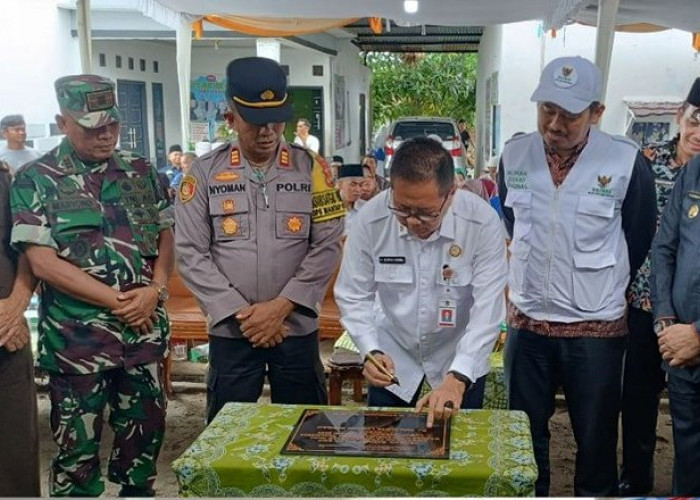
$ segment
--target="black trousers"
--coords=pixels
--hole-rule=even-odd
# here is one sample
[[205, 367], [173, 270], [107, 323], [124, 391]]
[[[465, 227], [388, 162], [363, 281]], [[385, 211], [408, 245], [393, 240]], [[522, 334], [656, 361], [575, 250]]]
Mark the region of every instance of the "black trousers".
[[668, 386], [673, 427], [674, 459], [672, 495], [686, 497], [700, 497], [700, 383], [690, 381], [669, 372], [668, 379]]
[[[396, 407], [400, 408], [407, 407], [415, 407], [420, 395], [423, 383], [422, 381], [411, 401], [407, 402], [397, 396], [384, 388], [380, 387], [369, 386], [368, 391], [368, 407]], [[487, 374], [477, 379], [477, 380], [464, 394], [460, 408], [465, 409], [481, 409], [483, 404], [485, 385]]]
[[0, 497], [41, 497], [39, 466], [39, 448], [36, 393], [34, 379], [34, 372], [31, 348], [29, 344], [15, 352], [10, 352], [0, 346]]
[[509, 327], [505, 351], [505, 372], [510, 409], [525, 411], [529, 416], [535, 456], [539, 471], [536, 487], [536, 496], [548, 496], [550, 481], [549, 444], [550, 438], [549, 421], [555, 410], [555, 392], [560, 385], [563, 389], [577, 447], [574, 491], [576, 496], [604, 497], [618, 495], [617, 462], [616, 452], [621, 394], [622, 363], [626, 341], [625, 337], [607, 338], [551, 338], [529, 331]]
[[226, 402], [256, 402], [261, 395], [265, 377], [269, 380], [272, 402], [284, 404], [327, 404], [327, 394], [323, 366], [320, 358], [318, 332], [299, 337], [288, 337], [280, 344], [272, 348], [253, 348], [251, 343], [246, 339], [236, 339], [210, 336], [209, 358], [210, 362], [207, 383], [207, 418], [210, 423]]
[[627, 349], [624, 368], [622, 402], [622, 430], [623, 458], [620, 479], [630, 485], [634, 494], [644, 494], [653, 488], [654, 473], [653, 460], [656, 444], [657, 419], [660, 395], [665, 383], [665, 374], [661, 367], [662, 361], [657, 341], [657, 337], [653, 329], [653, 317], [651, 313], [632, 307], [628, 310], [628, 320], [629, 334], [627, 338]]

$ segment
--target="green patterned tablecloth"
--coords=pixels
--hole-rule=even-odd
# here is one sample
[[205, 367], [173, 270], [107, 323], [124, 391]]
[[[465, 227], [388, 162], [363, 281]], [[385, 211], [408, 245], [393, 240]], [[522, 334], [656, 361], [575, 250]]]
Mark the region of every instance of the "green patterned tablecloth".
[[292, 405], [268, 405], [245, 403], [229, 403], [180, 458], [172, 463], [182, 496], [241, 496], [264, 497], [299, 496], [314, 497], [413, 496], [533, 496], [537, 470], [533, 454], [528, 419], [523, 412], [479, 410], [463, 411], [452, 421], [450, 460], [279, 455], [280, 451], [304, 408]]
[[488, 409], [508, 409], [508, 401], [505, 382], [503, 355], [503, 351], [500, 351], [491, 353], [490, 360], [491, 369], [486, 379], [484, 394], [483, 408]]

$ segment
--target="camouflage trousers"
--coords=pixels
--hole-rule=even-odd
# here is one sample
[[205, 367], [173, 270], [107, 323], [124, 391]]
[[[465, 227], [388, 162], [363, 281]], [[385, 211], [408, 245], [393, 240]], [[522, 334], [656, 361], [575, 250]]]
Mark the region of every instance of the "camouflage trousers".
[[156, 463], [163, 439], [165, 427], [166, 400], [162, 379], [163, 362], [160, 361], [128, 368], [117, 368], [93, 374], [82, 375], [51, 373], [49, 383], [51, 403], [51, 430], [59, 450], [51, 465], [50, 496], [99, 496], [104, 490], [98, 455], [103, 425], [105, 406], [110, 405], [109, 423], [115, 435], [109, 460], [108, 480], [122, 485], [122, 491], [151, 494], [156, 475]]

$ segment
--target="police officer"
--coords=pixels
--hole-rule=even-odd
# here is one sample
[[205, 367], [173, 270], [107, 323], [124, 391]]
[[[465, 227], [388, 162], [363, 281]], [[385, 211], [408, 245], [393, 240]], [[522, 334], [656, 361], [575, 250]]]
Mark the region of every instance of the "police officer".
[[[497, 214], [474, 194], [455, 189], [453, 160], [439, 142], [421, 137], [403, 142], [392, 161], [391, 190], [383, 191], [365, 204], [349, 232], [340, 273], [334, 289], [343, 324], [363, 355], [373, 353], [375, 361], [385, 368], [384, 372], [369, 360], [364, 363], [364, 375], [371, 386], [368, 395], [368, 406], [428, 407], [428, 422], [445, 416], [445, 408], [478, 408], [482, 405], [484, 377], [489, 369], [489, 359], [505, 312], [504, 291], [507, 273], [504, 235]], [[433, 390], [419, 401], [420, 389], [425, 378]]]
[[565, 57], [552, 60], [544, 69], [531, 100], [537, 102], [538, 132], [520, 135], [507, 142], [502, 154], [499, 192], [505, 203], [505, 223], [512, 237], [509, 280], [508, 331], [505, 354], [505, 367], [510, 409], [525, 411], [529, 416], [539, 474], [536, 486], [537, 496], [549, 495], [549, 420], [553, 413], [556, 387], [563, 386], [578, 448], [574, 486], [576, 496], [616, 496], [618, 491], [616, 451], [622, 369], [627, 331], [625, 289], [647, 254], [654, 233], [656, 208], [653, 179], [648, 163], [632, 141], [603, 133], [594, 128], [605, 108], [599, 101], [602, 88], [602, 73], [592, 62], [580, 57]]
[[112, 82], [96, 75], [74, 75], [57, 79], [55, 88], [61, 113], [55, 118], [65, 137], [55, 149], [19, 170], [11, 190], [13, 219], [12, 244], [25, 253], [37, 278], [43, 281], [39, 319], [39, 364], [49, 372], [52, 434], [59, 449], [51, 465], [50, 496], [99, 496], [104, 490], [98, 455], [105, 405], [110, 406], [110, 421], [115, 435], [109, 466], [109, 480], [121, 485], [120, 496], [152, 496], [158, 455], [164, 434], [166, 401], [161, 377], [163, 358], [167, 348], [168, 320], [161, 302], [167, 298], [166, 282], [173, 265], [172, 220], [164, 216], [167, 202], [157, 183], [156, 171], [144, 158], [115, 149], [119, 134], [120, 115], [115, 105], [115, 88]]
[[261, 393], [265, 376], [269, 379], [272, 402], [326, 404], [326, 393], [323, 369], [319, 356], [317, 317], [326, 286], [340, 259], [344, 209], [329, 169], [321, 158], [300, 147], [285, 143], [282, 135], [285, 125], [292, 117], [284, 71], [276, 62], [266, 58], [251, 57], [233, 60], [227, 67], [228, 119], [239, 139], [195, 160], [189, 174], [182, 179], [176, 206], [176, 244], [181, 275], [205, 311], [210, 333], [210, 364], [208, 378], [208, 420], [212, 419], [227, 401], [256, 401]]
[[0, 400], [2, 404], [0, 411], [0, 491], [0, 497], [41, 497], [40, 484], [36, 394], [30, 336], [26, 321], [23, 314], [29, 302], [35, 283], [26, 257], [17, 255], [10, 247], [11, 216], [9, 198], [11, 176], [7, 165], [0, 160]]

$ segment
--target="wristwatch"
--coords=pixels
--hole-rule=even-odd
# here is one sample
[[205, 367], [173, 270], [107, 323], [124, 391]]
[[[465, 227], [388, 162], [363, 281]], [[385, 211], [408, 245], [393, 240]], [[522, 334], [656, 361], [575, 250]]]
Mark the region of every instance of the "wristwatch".
[[657, 336], [661, 334], [663, 330], [677, 323], [677, 320], [674, 318], [662, 318], [654, 321], [654, 331]]
[[163, 303], [168, 300], [169, 296], [169, 292], [166, 285], [157, 281], [151, 281], [149, 286], [153, 287], [157, 291], [158, 297], [158, 302]]
[[470, 379], [461, 373], [454, 370], [450, 370], [447, 374], [451, 374], [454, 378], [460, 382], [464, 383], [467, 390], [472, 384], [472, 383]]

